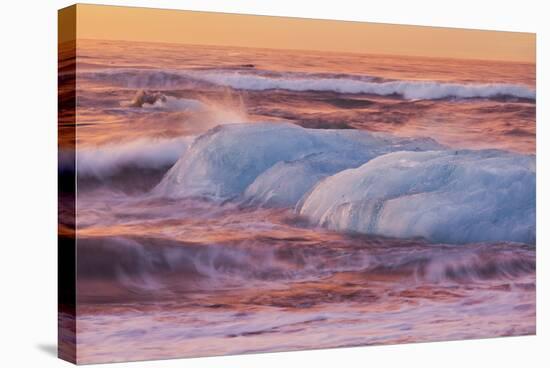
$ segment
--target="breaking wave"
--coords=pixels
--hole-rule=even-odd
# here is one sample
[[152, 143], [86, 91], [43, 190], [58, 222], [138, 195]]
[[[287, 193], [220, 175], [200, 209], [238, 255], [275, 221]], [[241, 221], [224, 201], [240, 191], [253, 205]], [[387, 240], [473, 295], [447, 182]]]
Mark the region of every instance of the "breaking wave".
[[86, 148], [79, 148], [77, 152], [77, 164], [79, 176], [89, 176], [98, 178], [109, 177], [126, 168], [133, 168], [154, 169], [173, 165], [186, 150], [193, 138], [194, 137], [180, 137], [169, 139], [139, 139], [125, 143], [113, 144], [108, 144], [101, 146]]
[[250, 74], [236, 73], [203, 73], [199, 76], [205, 80], [220, 85], [229, 86], [236, 89], [259, 90], [282, 89], [296, 91], [325, 91], [355, 94], [372, 94], [385, 96], [398, 95], [406, 99], [434, 99], [457, 98], [482, 98], [513, 97], [527, 99], [535, 99], [535, 91], [523, 85], [507, 84], [468, 84], [446, 83], [431, 81], [397, 81], [375, 82], [346, 78], [274, 78]]
[[525, 85], [504, 83], [451, 83], [435, 81], [389, 80], [369, 76], [343, 75], [331, 75], [299, 73], [269, 73], [260, 71], [248, 72], [226, 70], [222, 71], [193, 70], [185, 71], [181, 70], [163, 71], [147, 69], [122, 69], [94, 72], [83, 72], [82, 77], [97, 79], [131, 88], [150, 88], [165, 89], [200, 84], [224, 86], [242, 90], [250, 90], [259, 91], [277, 89], [296, 91], [327, 91], [339, 93], [360, 94], [371, 94], [385, 96], [399, 96], [405, 99], [443, 99], [456, 98], [460, 99], [477, 98], [516, 98], [534, 100], [536, 96], [536, 91]]
[[183, 243], [165, 239], [130, 237], [96, 237], [82, 239], [78, 245], [78, 273], [82, 281], [98, 279], [113, 281], [126, 287], [149, 292], [165, 288], [182, 289], [196, 288], [200, 289], [232, 286], [239, 287], [245, 279], [247, 283], [262, 282], [275, 282], [283, 280], [301, 281], [314, 280], [342, 272], [360, 272], [366, 277], [380, 275], [404, 277], [421, 282], [445, 283], [452, 282], [469, 282], [487, 279], [509, 279], [534, 272], [536, 267], [535, 256], [531, 247], [513, 243], [475, 244], [458, 247], [426, 244], [387, 239], [379, 244], [375, 238], [365, 240], [362, 248], [325, 244], [308, 244], [297, 242], [279, 242], [275, 239], [252, 238], [241, 244], [224, 243], [207, 245], [203, 244]]

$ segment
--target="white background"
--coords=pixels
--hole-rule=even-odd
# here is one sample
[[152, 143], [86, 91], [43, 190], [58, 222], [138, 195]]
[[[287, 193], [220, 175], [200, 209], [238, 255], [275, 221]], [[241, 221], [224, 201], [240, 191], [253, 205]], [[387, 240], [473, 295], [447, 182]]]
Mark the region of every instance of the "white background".
[[[56, 143], [56, 73], [57, 9], [72, 4], [68, 1], [56, 0], [36, 1], [8, 0], [2, 2], [0, 13], [0, 140], [0, 367], [56, 367], [69, 365], [55, 358], [56, 340], [56, 275], [57, 259], [56, 236]], [[303, 0], [149, 1], [121, 1], [101, 1], [110, 4], [320, 18], [537, 32], [537, 172], [538, 180], [537, 291], [538, 297], [537, 336], [467, 341], [340, 349], [287, 353], [117, 364], [122, 367], [290, 367], [363, 367], [367, 366], [458, 367], [548, 367], [550, 363], [550, 343], [548, 282], [550, 263], [548, 256], [549, 236], [549, 145], [549, 78], [550, 70], [548, 13], [544, 0], [500, 1], [389, 0], [369, 1], [362, 0], [312, 1]]]

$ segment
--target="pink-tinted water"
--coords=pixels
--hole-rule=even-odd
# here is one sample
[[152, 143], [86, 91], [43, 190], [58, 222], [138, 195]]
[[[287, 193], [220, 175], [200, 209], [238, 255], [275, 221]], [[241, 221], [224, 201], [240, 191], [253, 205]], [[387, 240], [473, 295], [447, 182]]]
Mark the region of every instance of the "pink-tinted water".
[[[362, 129], [406, 136], [427, 136], [453, 148], [493, 148], [535, 154], [535, 98], [521, 93], [494, 93], [485, 98], [462, 98], [430, 89], [424, 98], [408, 98], [401, 94], [349, 93], [348, 82], [425, 81], [429, 83], [476, 84], [489, 89], [495, 84], [508, 84], [535, 91], [535, 66], [529, 64], [275, 50], [78, 40], [77, 60], [77, 139], [82, 154], [91, 157], [79, 178], [77, 218], [78, 232], [78, 361], [84, 363], [427, 341], [533, 334], [535, 330], [535, 246], [507, 243], [453, 245], [431, 244], [421, 239], [392, 239], [362, 235], [337, 233], [313, 227], [291, 209], [254, 208], [232, 201], [220, 204], [201, 199], [171, 199], [155, 197], [149, 191], [177, 159], [177, 147], [155, 148], [152, 152], [160, 157], [158, 167], [138, 165], [150, 148], [165, 140], [186, 141], [219, 124], [289, 121], [310, 128]], [[303, 90], [259, 88], [265, 83], [297, 80], [316, 83], [325, 79], [324, 88]], [[138, 97], [141, 90], [164, 95], [162, 103], [142, 103]]]

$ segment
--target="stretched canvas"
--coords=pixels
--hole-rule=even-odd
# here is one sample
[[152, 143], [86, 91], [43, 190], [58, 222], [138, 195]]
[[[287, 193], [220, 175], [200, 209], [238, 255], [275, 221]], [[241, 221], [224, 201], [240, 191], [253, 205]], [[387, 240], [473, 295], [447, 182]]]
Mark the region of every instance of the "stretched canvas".
[[77, 364], [156, 359], [526, 335], [535, 334], [536, 93], [535, 34], [106, 6], [76, 5], [59, 11], [59, 357]]

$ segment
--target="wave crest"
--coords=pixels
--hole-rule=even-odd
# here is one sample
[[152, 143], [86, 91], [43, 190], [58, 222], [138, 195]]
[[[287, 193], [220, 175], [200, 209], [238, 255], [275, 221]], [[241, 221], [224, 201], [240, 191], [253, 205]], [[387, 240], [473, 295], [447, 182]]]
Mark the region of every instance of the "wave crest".
[[210, 85], [224, 86], [242, 90], [260, 91], [276, 89], [295, 91], [323, 91], [354, 94], [370, 94], [384, 96], [399, 96], [405, 99], [490, 98], [515, 98], [536, 100], [536, 91], [525, 85], [505, 83], [452, 83], [436, 81], [390, 80], [369, 76], [347, 75], [331, 75], [300, 73], [270, 73], [258, 70], [253, 72], [231, 71], [180, 70], [164, 71], [145, 69], [122, 69], [120, 70], [107, 70], [96, 72], [83, 72], [81, 76], [133, 88], [173, 88], [201, 84], [205, 86]]
[[85, 148], [79, 148], [77, 152], [77, 164], [79, 176], [89, 176], [99, 178], [107, 177], [115, 174], [122, 169], [131, 167], [136, 168], [145, 168], [154, 169], [173, 165], [186, 150], [193, 138], [191, 137], [179, 137], [170, 139], [148, 139], [144, 138], [125, 143], [113, 144], [108, 144], [101, 146]]
[[367, 278], [386, 277], [405, 277], [411, 282], [427, 283], [460, 283], [491, 279], [506, 280], [533, 273], [536, 267], [535, 254], [529, 246], [511, 243], [493, 244], [473, 244], [462, 247], [453, 247], [442, 245], [429, 245], [419, 242], [386, 239], [378, 245], [376, 238], [364, 239], [364, 247], [347, 247], [345, 243], [333, 244], [312, 244], [296, 242], [282, 242], [275, 239], [252, 238], [243, 244], [222, 243], [209, 245], [177, 242], [165, 239], [128, 237], [96, 237], [80, 239], [78, 246], [79, 257], [78, 274], [81, 281], [105, 280], [137, 292], [144, 291], [151, 297], [151, 292], [174, 291], [195, 289], [199, 290], [242, 286], [243, 282], [305, 281], [326, 278], [341, 272], [357, 273]]
[[220, 85], [227, 86], [238, 89], [251, 90], [259, 90], [282, 89], [294, 91], [327, 91], [339, 93], [362, 94], [372, 94], [385, 96], [398, 95], [406, 99], [434, 99], [457, 98], [486, 98], [513, 97], [527, 99], [535, 99], [536, 95], [534, 90], [522, 85], [493, 83], [489, 84], [469, 84], [447, 83], [432, 81], [398, 81], [376, 82], [347, 78], [274, 78], [256, 75], [239, 73], [202, 73], [197, 75], [204, 80]]

